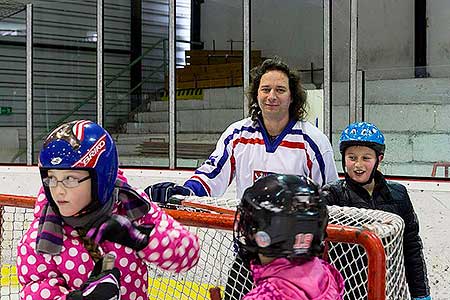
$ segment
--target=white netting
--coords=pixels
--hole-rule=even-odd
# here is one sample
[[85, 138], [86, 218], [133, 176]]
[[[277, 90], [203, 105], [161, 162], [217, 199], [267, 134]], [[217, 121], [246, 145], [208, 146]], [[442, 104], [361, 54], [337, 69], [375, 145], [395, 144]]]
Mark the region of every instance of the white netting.
[[[184, 274], [175, 274], [161, 270], [153, 266], [149, 266], [149, 299], [209, 299], [209, 289], [213, 287], [220, 287], [223, 299], [238, 299], [250, 289], [252, 284], [247, 278], [248, 272], [241, 264], [235, 262], [231, 231], [210, 229], [202, 227], [189, 227], [193, 232], [197, 233], [201, 242], [201, 256], [197, 266]], [[386, 263], [387, 267], [386, 280], [387, 299], [408, 299], [408, 294], [404, 270], [402, 241], [403, 229], [403, 222], [400, 217], [386, 212], [342, 207], [330, 207], [330, 224], [370, 228], [380, 236], [386, 252]], [[17, 242], [30, 222], [32, 217], [31, 211], [18, 208], [5, 208], [1, 222], [2, 227], [1, 246], [1, 264], [2, 268], [1, 289], [1, 300], [7, 300], [17, 299], [17, 279], [15, 275], [15, 254]], [[331, 263], [340, 270], [346, 282], [345, 299], [367, 299], [367, 258], [363, 247], [344, 243], [330, 243], [328, 256]], [[237, 204], [236, 200], [205, 198], [201, 202], [234, 209]], [[189, 201], [200, 201], [200, 197]]]
[[4, 207], [0, 206], [0, 264], [1, 268], [0, 287], [0, 300], [6, 300], [19, 299], [18, 294], [18, 282], [16, 274], [16, 250], [18, 242], [29, 226], [29, 225], [33, 219], [33, 214], [31, 209], [8, 207]]
[[[403, 239], [404, 223], [402, 219], [397, 215], [381, 211], [333, 206], [329, 208], [330, 219], [329, 223], [333, 224], [367, 228], [376, 233], [381, 239], [385, 250], [386, 258], [386, 299], [409, 299], [409, 293], [407, 288], [404, 265], [403, 248]], [[358, 245], [354, 245], [345, 243], [330, 243], [329, 256], [330, 262], [337, 267], [346, 280], [346, 293], [344, 299], [365, 299], [361, 297], [367, 294], [367, 259], [364, 248]]]
[[[155, 268], [150, 273], [149, 277], [164, 278], [170, 278], [174, 281], [164, 286], [159, 286], [157, 290], [158, 297], [149, 299], [177, 299], [172, 297], [173, 285], [181, 281], [188, 282], [201, 280], [202, 286], [197, 292], [184, 286], [185, 290], [179, 287], [177, 296], [182, 296], [186, 299], [209, 299], [207, 298], [195, 298], [199, 296], [207, 297], [207, 287], [217, 286], [221, 287], [224, 299], [238, 299], [252, 288], [252, 284], [248, 279], [248, 270], [241, 264], [236, 264], [233, 252], [232, 233], [205, 228], [196, 228], [189, 228], [201, 236], [202, 248], [201, 258], [197, 267], [183, 275], [175, 276]], [[406, 282], [403, 257], [403, 236], [404, 224], [401, 218], [397, 215], [381, 211], [343, 207], [329, 206], [330, 224], [342, 225], [369, 229], [373, 231], [381, 238], [386, 254], [386, 299], [398, 300], [403, 299], [409, 299], [409, 294]], [[345, 300], [362, 299], [367, 299], [367, 278], [368, 270], [366, 252], [362, 246], [345, 243], [334, 243], [329, 243], [328, 256], [329, 261], [338, 268], [346, 282]], [[234, 209], [238, 204], [237, 200], [209, 198], [190, 197], [185, 200]], [[200, 273], [196, 269], [203, 270], [202, 276], [196, 276]], [[218, 234], [221, 239], [216, 239]]]

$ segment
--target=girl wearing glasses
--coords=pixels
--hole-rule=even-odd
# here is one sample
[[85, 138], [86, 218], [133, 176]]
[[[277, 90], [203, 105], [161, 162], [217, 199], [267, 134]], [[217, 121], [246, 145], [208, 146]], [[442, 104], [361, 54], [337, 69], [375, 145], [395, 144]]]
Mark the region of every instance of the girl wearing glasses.
[[198, 262], [199, 247], [197, 238], [148, 199], [144, 191], [138, 191], [129, 186], [126, 179], [118, 168], [117, 150], [111, 137], [106, 130], [91, 121], [81, 120], [62, 124], [48, 136], [40, 153], [39, 164], [43, 187], [39, 193], [34, 211], [35, 219], [19, 243], [17, 264], [18, 276], [21, 286], [20, 299], [63, 299], [72, 300], [147, 299], [148, 284], [146, 263], [151, 262], [166, 270], [177, 272], [187, 271]]

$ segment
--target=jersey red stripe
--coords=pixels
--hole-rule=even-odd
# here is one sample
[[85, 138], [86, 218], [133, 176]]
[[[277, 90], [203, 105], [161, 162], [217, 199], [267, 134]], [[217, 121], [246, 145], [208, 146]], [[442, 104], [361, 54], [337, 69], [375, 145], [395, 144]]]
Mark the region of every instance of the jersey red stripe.
[[190, 178], [190, 179], [194, 179], [198, 180], [207, 191], [210, 196], [211, 194], [211, 190], [209, 186], [207, 185], [203, 179], [196, 175], [195, 175]]

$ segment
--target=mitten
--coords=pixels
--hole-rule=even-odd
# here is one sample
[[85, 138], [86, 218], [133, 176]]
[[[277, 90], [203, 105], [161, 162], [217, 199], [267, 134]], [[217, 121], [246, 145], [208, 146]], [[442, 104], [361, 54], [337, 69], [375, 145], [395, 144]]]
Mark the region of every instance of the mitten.
[[182, 186], [176, 184], [172, 182], [160, 182], [162, 183], [157, 183], [146, 188], [145, 191], [148, 194], [152, 201], [161, 203], [166, 204], [170, 198], [174, 195], [178, 195], [189, 196], [195, 194], [189, 188]]
[[137, 251], [141, 250], [147, 246], [149, 241], [149, 235], [153, 227], [135, 226], [126, 216], [116, 215], [112, 215], [110, 219], [101, 224], [98, 228], [93, 228], [88, 231], [87, 236], [92, 239], [98, 244], [106, 240], [126, 246]]
[[73, 291], [67, 295], [67, 300], [111, 300], [120, 299], [120, 272], [117, 268], [113, 268], [110, 270], [105, 270], [101, 271], [102, 259], [96, 263], [96, 264], [91, 274], [86, 282], [81, 286], [79, 290]]

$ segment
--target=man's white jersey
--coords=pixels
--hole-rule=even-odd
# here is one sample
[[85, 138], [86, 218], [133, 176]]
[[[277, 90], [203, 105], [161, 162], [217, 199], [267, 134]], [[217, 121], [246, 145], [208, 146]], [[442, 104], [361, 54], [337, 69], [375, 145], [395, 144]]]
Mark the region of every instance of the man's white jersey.
[[291, 120], [283, 131], [275, 140], [271, 141], [264, 127], [259, 120], [254, 122], [249, 117], [229, 126], [221, 136], [214, 151], [206, 161], [196, 170], [194, 175], [183, 185], [193, 190], [196, 195], [218, 197], [223, 195], [232, 181], [236, 180], [237, 197], [240, 199], [245, 189], [250, 186], [259, 178], [268, 174], [274, 173], [304, 175], [311, 178], [321, 186], [338, 178], [334, 159], [333, 150], [327, 137], [317, 128], [308, 122]]

